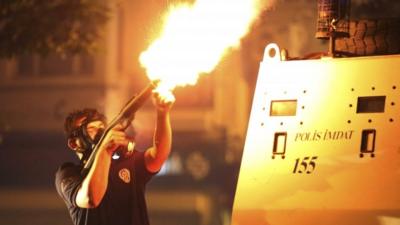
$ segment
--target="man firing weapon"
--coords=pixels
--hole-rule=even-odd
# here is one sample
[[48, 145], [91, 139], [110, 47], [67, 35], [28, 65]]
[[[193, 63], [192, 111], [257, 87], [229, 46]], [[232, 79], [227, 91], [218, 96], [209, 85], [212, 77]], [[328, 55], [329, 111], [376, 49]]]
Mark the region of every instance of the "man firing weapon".
[[148, 181], [158, 172], [170, 153], [171, 145], [170, 111], [175, 99], [168, 99], [156, 93], [153, 94], [153, 102], [156, 107], [157, 113], [156, 126], [152, 146], [144, 152], [136, 151], [133, 140], [128, 137], [124, 131], [131, 121], [135, 112], [151, 94], [155, 84], [152, 83], [139, 95], [127, 103], [119, 115], [107, 126], [105, 116], [94, 109], [86, 109], [73, 112], [65, 119], [65, 131], [67, 135], [69, 148], [74, 151], [80, 160], [80, 164], [65, 163], [57, 170], [55, 183], [57, 191], [67, 205], [71, 217], [75, 225], [149, 225], [145, 198], [145, 188]]

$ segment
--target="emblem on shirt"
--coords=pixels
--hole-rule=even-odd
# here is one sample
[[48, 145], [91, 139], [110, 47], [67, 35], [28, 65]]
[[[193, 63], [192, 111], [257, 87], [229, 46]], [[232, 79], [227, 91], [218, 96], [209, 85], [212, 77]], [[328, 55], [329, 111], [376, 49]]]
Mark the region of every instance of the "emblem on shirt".
[[124, 168], [120, 170], [119, 173], [119, 177], [123, 182], [128, 183], [129, 183], [131, 178], [130, 175], [130, 171], [128, 169]]

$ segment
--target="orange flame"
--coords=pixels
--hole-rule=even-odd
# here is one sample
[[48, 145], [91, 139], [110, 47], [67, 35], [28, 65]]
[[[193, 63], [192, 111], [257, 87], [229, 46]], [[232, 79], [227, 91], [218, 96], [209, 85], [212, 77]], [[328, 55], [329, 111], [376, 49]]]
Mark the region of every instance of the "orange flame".
[[172, 7], [167, 15], [165, 25], [160, 38], [154, 41], [150, 47], [140, 55], [140, 62], [145, 68], [150, 80], [159, 80], [158, 90], [161, 94], [171, 92], [176, 86], [195, 85], [200, 74], [211, 72], [229, 48], [238, 46], [240, 40], [248, 31], [252, 22], [258, 15], [261, 10], [259, 0], [198, 0], [192, 5], [184, 4]]

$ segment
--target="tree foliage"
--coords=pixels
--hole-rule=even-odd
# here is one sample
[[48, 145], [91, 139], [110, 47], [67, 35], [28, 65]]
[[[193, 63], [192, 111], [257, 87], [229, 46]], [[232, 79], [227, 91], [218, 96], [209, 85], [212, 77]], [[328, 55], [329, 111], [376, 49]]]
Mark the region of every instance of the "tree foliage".
[[0, 0], [0, 58], [8, 58], [24, 54], [37, 53], [45, 55], [51, 52], [55, 52], [59, 54], [76, 53], [85, 53], [90, 52], [97, 48], [98, 41], [103, 32], [103, 28], [109, 17], [109, 10], [105, 3], [94, 0]]

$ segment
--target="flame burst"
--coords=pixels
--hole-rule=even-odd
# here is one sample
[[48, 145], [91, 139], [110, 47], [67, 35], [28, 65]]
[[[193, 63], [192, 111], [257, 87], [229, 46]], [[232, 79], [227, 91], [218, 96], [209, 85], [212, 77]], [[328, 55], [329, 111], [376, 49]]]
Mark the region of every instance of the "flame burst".
[[166, 18], [165, 25], [160, 38], [154, 41], [148, 49], [140, 55], [140, 60], [141, 64], [146, 70], [150, 80], [161, 80], [156, 91], [166, 95], [177, 86], [194, 85], [197, 81], [200, 74], [211, 72], [218, 63], [223, 55], [229, 48], [238, 46], [241, 38], [248, 32], [252, 21], [257, 17], [261, 10], [260, 0], [198, 0], [192, 5], [184, 4], [172, 7], [169, 11]]

